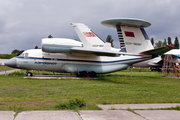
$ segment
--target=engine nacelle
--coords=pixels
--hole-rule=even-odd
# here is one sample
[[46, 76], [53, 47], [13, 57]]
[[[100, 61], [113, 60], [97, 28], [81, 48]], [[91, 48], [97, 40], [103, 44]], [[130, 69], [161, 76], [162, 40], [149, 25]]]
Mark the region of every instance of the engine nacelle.
[[72, 39], [60, 38], [45, 38], [47, 39], [42, 39], [42, 43], [41, 44], [42, 50], [43, 52], [54, 53], [69, 53], [71, 52], [71, 48], [74, 47], [82, 47], [82, 43], [78, 41]]

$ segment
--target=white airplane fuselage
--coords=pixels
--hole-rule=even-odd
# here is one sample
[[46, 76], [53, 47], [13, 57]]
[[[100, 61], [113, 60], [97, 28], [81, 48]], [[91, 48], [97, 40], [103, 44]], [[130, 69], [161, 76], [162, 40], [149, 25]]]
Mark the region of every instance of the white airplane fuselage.
[[21, 69], [34, 70], [42, 70], [60, 72], [77, 73], [81, 71], [92, 72], [92, 71], [98, 74], [109, 73], [125, 69], [130, 65], [131, 65], [138, 62], [150, 59], [150, 57], [144, 56], [135, 56], [121, 55], [117, 57], [101, 56], [94, 55], [90, 54], [72, 53], [50, 53], [44, 52], [43, 53], [41, 49], [33, 49], [25, 51], [21, 55], [13, 58], [6, 62], [6, 65], [17, 68]]

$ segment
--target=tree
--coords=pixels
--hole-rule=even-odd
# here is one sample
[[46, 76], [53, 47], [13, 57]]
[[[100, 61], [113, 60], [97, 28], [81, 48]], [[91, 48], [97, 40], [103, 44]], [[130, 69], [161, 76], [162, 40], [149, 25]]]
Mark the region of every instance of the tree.
[[115, 40], [113, 40], [111, 35], [108, 35], [106, 39], [106, 43], [107, 42], [111, 43], [111, 47], [114, 47], [113, 42]]
[[19, 56], [23, 51], [24, 53], [24, 50], [20, 50], [22, 51], [16, 49], [12, 51], [11, 54], [15, 56]]
[[162, 41], [157, 41], [159, 42], [155, 43], [155, 48], [157, 48], [162, 47], [163, 43]]
[[11, 54], [17, 54], [21, 51], [16, 49], [12, 51]]
[[18, 56], [25, 51], [23, 50], [22, 50], [16, 55]]
[[35, 49], [38, 49], [38, 46], [35, 46]]
[[154, 40], [155, 39], [151, 38], [151, 42], [154, 47]]
[[177, 37], [176, 36], [174, 43], [174, 48], [175, 46], [178, 50], [179, 48], [179, 41]]
[[48, 38], [53, 38], [52, 35], [49, 35]]
[[168, 45], [172, 45], [171, 39], [172, 38], [168, 37]]
[[164, 48], [167, 44], [166, 39], [165, 38], [162, 45]]

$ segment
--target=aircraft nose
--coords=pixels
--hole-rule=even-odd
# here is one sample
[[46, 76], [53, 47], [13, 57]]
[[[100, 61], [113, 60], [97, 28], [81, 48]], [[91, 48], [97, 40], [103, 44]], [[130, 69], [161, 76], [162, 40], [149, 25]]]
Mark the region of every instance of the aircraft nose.
[[17, 66], [17, 62], [16, 58], [12, 58], [9, 60], [5, 61], [4, 65], [5, 64], [7, 66], [16, 68]]

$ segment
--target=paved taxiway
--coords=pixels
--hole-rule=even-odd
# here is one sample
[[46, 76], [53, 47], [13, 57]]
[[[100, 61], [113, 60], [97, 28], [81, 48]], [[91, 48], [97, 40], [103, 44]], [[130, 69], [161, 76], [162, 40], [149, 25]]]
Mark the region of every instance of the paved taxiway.
[[[103, 110], [80, 110], [79, 112], [75, 112], [71, 110], [50, 111], [23, 111], [19, 113], [14, 117], [16, 113], [12, 111], [0, 111], [0, 120], [48, 120], [179, 120], [180, 116], [180, 111], [174, 110], [151, 110], [149, 109], [166, 108], [180, 106], [180, 104], [176, 104], [172, 103], [174, 104], [126, 104], [106, 105], [99, 105], [97, 106], [102, 107]], [[112, 108], [116, 109], [120, 109], [118, 110], [106, 110], [108, 109], [112, 109]], [[131, 111], [126, 110], [129, 109], [135, 109]]]
[[0, 72], [0, 75], [3, 74], [11, 73], [16, 71], [16, 69], [13, 70], [3, 71]]
[[23, 78], [29, 78], [42, 79], [63, 79], [61, 78], [70, 79], [79, 79], [82, 77], [78, 77], [75, 75], [32, 75], [34, 76], [27, 77], [27, 76]]

